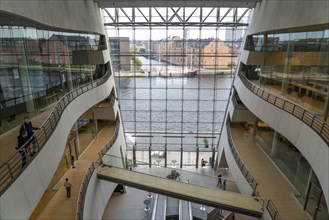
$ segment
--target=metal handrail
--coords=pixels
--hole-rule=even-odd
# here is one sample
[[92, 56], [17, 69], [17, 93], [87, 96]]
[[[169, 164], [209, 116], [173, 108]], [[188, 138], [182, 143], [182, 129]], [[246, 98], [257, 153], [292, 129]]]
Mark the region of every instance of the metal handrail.
[[113, 145], [117, 138], [119, 133], [120, 121], [120, 119], [117, 115], [116, 124], [116, 125], [114, 133], [108, 144], [107, 144], [102, 148], [98, 154], [99, 156], [99, 160], [102, 164], [102, 158], [106, 153]]
[[[76, 220], [80, 220], [84, 219], [83, 216], [84, 209], [85, 197], [87, 190], [88, 185], [91, 177], [95, 169], [95, 166], [93, 162], [92, 164], [88, 169], [89, 172], [86, 174], [81, 185], [78, 199], [76, 215]], [[119, 131], [120, 121], [119, 117], [117, 117], [115, 130], [108, 144], [105, 145], [99, 153], [99, 154], [100, 162], [102, 157], [111, 147], [112, 147], [118, 136]]]
[[257, 187], [258, 183], [256, 180], [244, 164], [242, 159], [240, 158], [239, 154], [236, 149], [233, 139], [230, 126], [230, 121], [228, 116], [227, 118], [226, 125], [227, 129], [228, 139], [229, 145], [234, 158], [240, 170], [246, 179], [250, 184], [253, 190], [253, 194], [251, 194], [255, 196], [260, 194], [257, 191]]
[[271, 199], [269, 200], [268, 201], [268, 202], [266, 206], [267, 211], [268, 210], [270, 215], [273, 220], [282, 220], [282, 219], [276, 207]]
[[[92, 82], [86, 84], [74, 89], [66, 94], [59, 100], [54, 108], [44, 122], [27, 143], [25, 144], [0, 166], [0, 197], [6, 190], [20, 175], [33, 160], [36, 154], [40, 152], [50, 137], [57, 126], [63, 112], [68, 105], [76, 98], [82, 94], [105, 83], [112, 74], [109, 70], [103, 77]], [[20, 152], [24, 152], [26, 156], [24, 162]], [[31, 156], [27, 153], [30, 152], [33, 151], [34, 155]], [[31, 142], [33, 141], [35, 146], [32, 146]]]
[[307, 110], [297, 105], [292, 102], [276, 96], [269, 92], [250, 82], [242, 72], [239, 72], [238, 75], [243, 84], [252, 92], [262, 99], [283, 110], [289, 113], [297, 118], [303, 122], [315, 131], [324, 141], [329, 147], [329, 124], [313, 114]]
[[95, 170], [95, 166], [92, 162], [88, 168], [87, 172], [85, 175], [81, 185], [78, 197], [77, 207], [76, 216], [76, 220], [83, 220], [83, 216], [85, 199], [88, 186], [92, 175]]

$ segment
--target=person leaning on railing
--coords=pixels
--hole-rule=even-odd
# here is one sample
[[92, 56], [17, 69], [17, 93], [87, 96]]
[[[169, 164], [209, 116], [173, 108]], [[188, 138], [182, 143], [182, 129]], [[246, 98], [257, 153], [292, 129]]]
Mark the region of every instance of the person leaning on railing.
[[18, 150], [22, 157], [22, 168], [26, 165], [26, 161], [27, 157], [26, 156], [28, 144], [25, 143], [29, 142], [29, 139], [27, 133], [25, 130], [22, 130], [18, 136], [17, 137], [18, 144], [17, 145], [16, 150]]
[[20, 134], [22, 131], [26, 131], [27, 133], [27, 137], [32, 145], [30, 153], [32, 157], [36, 152], [35, 145], [35, 137], [33, 137], [34, 132], [32, 131], [40, 128], [36, 127], [33, 127], [32, 123], [29, 119], [29, 117], [24, 117], [24, 121], [20, 128]]

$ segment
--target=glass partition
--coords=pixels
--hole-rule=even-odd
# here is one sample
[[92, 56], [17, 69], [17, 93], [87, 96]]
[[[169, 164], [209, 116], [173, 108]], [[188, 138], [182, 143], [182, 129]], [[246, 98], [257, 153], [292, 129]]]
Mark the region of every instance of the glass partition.
[[65, 32], [43, 29], [31, 26], [32, 27], [8, 25], [9, 26], [0, 26], [0, 96], [1, 118], [1, 133], [2, 133], [20, 124], [25, 116], [31, 117], [45, 110], [69, 91], [98, 77], [97, 73], [100, 71], [96, 65], [75, 65], [73, 62], [73, 51], [82, 50], [98, 50], [100, 35]]
[[271, 91], [275, 92], [282, 96], [291, 100], [303, 107], [309, 110], [315, 115], [320, 116], [324, 121], [328, 121], [329, 103], [328, 92], [329, 94], [329, 29], [324, 30], [308, 32], [286, 33], [268, 34], [248, 36], [246, 41], [245, 50], [256, 52], [263, 51], [262, 58], [257, 60], [258, 64], [252, 65], [243, 65], [242, 71], [248, 79]]
[[[179, 169], [179, 165], [172, 164], [172, 166], [165, 167], [157, 164], [158, 163], [150, 164], [145, 161], [139, 161], [128, 158], [123, 158], [114, 156], [112, 155], [106, 154], [102, 157], [102, 161], [104, 165], [125, 169], [128, 169], [135, 172], [139, 172], [149, 174], [153, 176], [164, 178], [174, 179], [185, 183], [198, 185], [219, 190], [223, 190], [224, 189], [217, 186], [218, 180], [217, 176], [208, 175], [199, 173], [191, 172], [181, 169]], [[222, 178], [222, 181], [225, 182], [225, 190], [233, 192], [239, 193], [238, 188], [243, 187], [243, 186], [248, 187], [254, 183], [242, 182], [227, 178]], [[174, 174], [178, 172], [178, 175]]]

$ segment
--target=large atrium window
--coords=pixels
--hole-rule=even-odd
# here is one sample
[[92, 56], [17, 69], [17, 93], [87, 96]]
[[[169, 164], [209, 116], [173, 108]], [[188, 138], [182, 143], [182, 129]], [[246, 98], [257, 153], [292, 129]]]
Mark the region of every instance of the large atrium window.
[[205, 158], [212, 166], [221, 131], [236, 67], [246, 27], [248, 23], [250, 9], [244, 8], [183, 8], [155, 8], [109, 8], [104, 10], [105, 24], [109, 40], [112, 64], [116, 78], [116, 83], [118, 92], [128, 151], [139, 160], [152, 163], [171, 164], [178, 166], [189, 165], [196, 166], [201, 158]]

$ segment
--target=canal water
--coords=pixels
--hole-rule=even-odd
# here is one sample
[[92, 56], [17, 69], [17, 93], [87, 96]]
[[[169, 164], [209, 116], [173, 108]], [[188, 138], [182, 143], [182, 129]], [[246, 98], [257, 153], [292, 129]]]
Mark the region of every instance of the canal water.
[[[213, 145], [216, 142], [223, 123], [225, 113], [233, 78], [229, 76], [220, 76], [210, 75], [190, 78], [181, 76], [169, 77], [164, 77], [154, 73], [152, 76], [140, 77], [116, 77], [116, 83], [118, 90], [122, 117], [126, 134], [129, 145], [129, 140], [131, 140], [131, 144], [142, 143], [145, 147], [150, 142], [158, 146], [163, 146], [163, 142], [177, 142], [177, 145], [189, 145], [193, 146], [197, 142], [203, 143], [203, 138], [198, 140], [197, 136], [208, 136]], [[155, 67], [164, 68], [166, 63], [139, 57], [145, 68]], [[176, 137], [165, 138], [168, 134], [174, 135], [181, 134]], [[136, 140], [136, 134], [143, 136]], [[151, 131], [153, 134], [149, 135]]]

